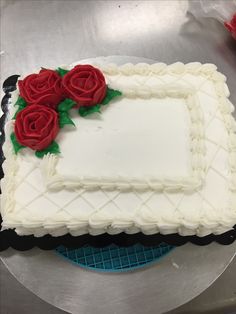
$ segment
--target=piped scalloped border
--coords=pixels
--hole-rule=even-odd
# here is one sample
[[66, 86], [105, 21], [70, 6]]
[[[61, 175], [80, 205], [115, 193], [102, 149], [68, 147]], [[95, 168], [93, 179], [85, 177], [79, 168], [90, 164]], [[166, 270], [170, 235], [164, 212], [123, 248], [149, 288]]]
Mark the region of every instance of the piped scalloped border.
[[195, 91], [190, 89], [173, 87], [169, 86], [164, 88], [157, 87], [147, 88], [141, 90], [138, 88], [133, 88], [128, 91], [122, 91], [122, 94], [127, 97], [138, 98], [163, 98], [167, 97], [174, 98], [184, 98], [189, 114], [191, 123], [190, 130], [190, 152], [192, 167], [191, 171], [188, 177], [160, 177], [155, 177], [155, 174], [151, 177], [141, 178], [119, 176], [111, 177], [74, 176], [74, 177], [60, 175], [57, 171], [56, 167], [59, 160], [57, 156], [49, 154], [45, 155], [41, 164], [41, 171], [48, 190], [60, 190], [64, 188], [70, 189], [74, 189], [97, 190], [95, 189], [128, 191], [132, 190], [141, 191], [149, 190], [174, 192], [179, 191], [187, 192], [198, 189], [202, 186], [205, 175], [206, 165], [205, 158], [206, 148], [205, 150], [204, 131], [204, 120], [202, 111], [199, 103], [194, 95]]
[[159, 74], [157, 75], [174, 74], [178, 75], [181, 74], [186, 73], [198, 75], [207, 76], [211, 75], [212, 79], [217, 80], [226, 80], [226, 77], [221, 73], [217, 71], [216, 65], [208, 63], [204, 64], [197, 62], [193, 62], [186, 64], [181, 62], [178, 62], [168, 65], [164, 63], [153, 63], [155, 64], [139, 63], [135, 64], [129, 63], [119, 66], [112, 63], [100, 66], [98, 65], [102, 72], [109, 75], [117, 75], [121, 74], [126, 75], [140, 75]]
[[55, 237], [48, 235], [42, 237], [26, 236], [23, 237], [18, 235], [12, 230], [6, 230], [0, 233], [0, 251], [4, 251], [10, 247], [14, 248], [15, 250], [24, 251], [37, 247], [43, 250], [55, 250], [59, 245], [63, 245], [69, 248], [79, 248], [88, 245], [95, 247], [105, 247], [111, 244], [115, 244], [119, 246], [126, 247], [139, 243], [145, 246], [150, 246], [157, 245], [164, 242], [170, 245], [181, 246], [189, 242], [196, 245], [202, 246], [207, 245], [213, 242], [216, 242], [222, 245], [230, 245], [236, 240], [236, 229], [234, 229], [221, 235], [216, 236], [212, 234], [204, 237], [190, 236], [181, 236], [177, 234], [165, 235], [159, 234], [149, 235], [145, 235], [141, 233], [130, 235], [123, 233], [116, 235], [111, 235], [103, 234], [96, 237], [88, 234], [76, 237], [69, 235], [59, 237]]

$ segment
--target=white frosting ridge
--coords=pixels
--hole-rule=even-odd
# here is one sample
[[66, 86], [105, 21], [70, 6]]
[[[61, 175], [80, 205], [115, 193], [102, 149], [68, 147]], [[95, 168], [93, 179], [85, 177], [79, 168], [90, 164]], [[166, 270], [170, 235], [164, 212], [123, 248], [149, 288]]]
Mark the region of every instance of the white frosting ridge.
[[[123, 179], [118, 190], [112, 190], [114, 186], [107, 186], [106, 178], [101, 179], [104, 185], [99, 188], [103, 195], [97, 195], [98, 191], [93, 191], [97, 184], [92, 177], [78, 179], [74, 182], [70, 179], [65, 183], [64, 178], [56, 173], [57, 156], [49, 155], [45, 156], [40, 166], [48, 188], [42, 189], [28, 179], [27, 184], [31, 183], [37, 193], [25, 206], [22, 202], [27, 195], [27, 188], [24, 195], [16, 201], [16, 192], [19, 181], [19, 172], [24, 162], [24, 156], [20, 158], [15, 156], [9, 138], [12, 126], [11, 120], [6, 126], [6, 141], [3, 147], [4, 154], [6, 158], [3, 165], [5, 177], [1, 182], [1, 186], [3, 194], [1, 198], [1, 213], [3, 217], [3, 229], [15, 228], [17, 233], [22, 235], [33, 234], [38, 237], [49, 233], [54, 236], [58, 236], [69, 233], [75, 236], [88, 233], [95, 235], [103, 233], [116, 234], [120, 232], [133, 233], [141, 231], [146, 234], [160, 233], [165, 234], [178, 233], [182, 235], [194, 235], [203, 236], [213, 233], [217, 235], [232, 229], [236, 222], [236, 199], [235, 195], [236, 187], [236, 125], [232, 115], [234, 108], [228, 99], [229, 95], [225, 76], [218, 72], [216, 66], [211, 64], [190, 63], [185, 65], [179, 62], [168, 66], [162, 63], [150, 65], [146, 64], [127, 64], [121, 67], [112, 64], [100, 66], [105, 75], [157, 75], [163, 78], [166, 74], [180, 77], [187, 74], [206, 79], [213, 84], [216, 96], [212, 96], [213, 102], [217, 99], [217, 107], [211, 118], [219, 109], [220, 116], [214, 120], [227, 138], [227, 146], [224, 142], [213, 144], [218, 141], [216, 132], [211, 132], [211, 123], [205, 124], [207, 100], [205, 105], [196, 97], [182, 92], [181, 97], [185, 98], [190, 113], [191, 125], [190, 135], [191, 141], [192, 165], [195, 188], [194, 192], [180, 189], [177, 183], [168, 179], [168, 189], [160, 188], [160, 181], [155, 189], [147, 183], [148, 189], [139, 182], [140, 190], [134, 191], [130, 184]], [[53, 213], [47, 216], [45, 212], [47, 208], [32, 212], [29, 206], [42, 197], [51, 204]], [[57, 200], [58, 192], [51, 192], [47, 189], [57, 190], [61, 185], [66, 186], [65, 193], [74, 195], [66, 204], [60, 204], [61, 200]], [[138, 97], [162, 97], [153, 90], [142, 89]], [[122, 207], [122, 199], [118, 199], [121, 194], [123, 198], [130, 196], [130, 201], [139, 203], [131, 208], [127, 198], [127, 208]], [[123, 91], [126, 97], [137, 97], [137, 90], [133, 89]], [[207, 155], [211, 148], [209, 142], [220, 151], [212, 155], [210, 159]], [[182, 182], [186, 187], [194, 183], [188, 178], [181, 178]], [[73, 201], [80, 199], [83, 203], [83, 210], [76, 202], [76, 211], [73, 207]], [[222, 155], [227, 153], [228, 157], [227, 169], [224, 171], [225, 165]], [[215, 190], [214, 186], [218, 187], [217, 179], [222, 181], [221, 190]], [[29, 156], [29, 161], [25, 161], [25, 168], [32, 166]], [[92, 201], [100, 197], [100, 204], [95, 205]], [[152, 205], [157, 197], [158, 208]], [[35, 175], [35, 180], [41, 182], [42, 178]], [[162, 91], [162, 95], [167, 95], [168, 91]], [[110, 210], [106, 209], [108, 205], [113, 206]], [[230, 173], [230, 183], [226, 174]], [[79, 186], [80, 190], [73, 191]], [[176, 93], [172, 97], [179, 97]], [[217, 127], [212, 131], [218, 131]], [[202, 186], [198, 187], [200, 181]], [[219, 163], [214, 164], [214, 160]], [[24, 184], [24, 179], [20, 183]]]
[[116, 64], [107, 64], [99, 67], [105, 74], [112, 75], [116, 75], [120, 74], [127, 75], [132, 75], [136, 74], [143, 75], [154, 74], [163, 75], [168, 73], [180, 75], [186, 73], [190, 73], [196, 75], [202, 75], [211, 76], [212, 80], [219, 81], [226, 81], [226, 77], [221, 73], [217, 71], [217, 67], [213, 64], [202, 64], [198, 62], [193, 62], [186, 64], [179, 62], [177, 62], [170, 65], [163, 63], [158, 63], [150, 64], [142, 63], [134, 64], [128, 63], [121, 66], [117, 66]]

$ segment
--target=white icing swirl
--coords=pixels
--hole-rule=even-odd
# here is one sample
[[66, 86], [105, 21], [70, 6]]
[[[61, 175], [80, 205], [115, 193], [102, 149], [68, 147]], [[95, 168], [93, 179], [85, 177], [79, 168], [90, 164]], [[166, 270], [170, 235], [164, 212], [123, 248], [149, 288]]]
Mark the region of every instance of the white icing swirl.
[[201, 75], [210, 77], [213, 81], [218, 82], [225, 82], [226, 78], [223, 74], [217, 71], [217, 67], [213, 64], [202, 64], [198, 62], [193, 62], [186, 64], [181, 63], [183, 62], [177, 62], [170, 65], [166, 65], [165, 63], [160, 63], [148, 64], [142, 63], [134, 64], [128, 63], [123, 65], [119, 67], [115, 64], [109, 64], [98, 66], [105, 74], [112, 75], [116, 75], [120, 74], [127, 75], [132, 75], [136, 74], [143, 75], [155, 74], [162, 75], [169, 73], [171, 73], [178, 75], [182, 75], [185, 73], [196, 75]]

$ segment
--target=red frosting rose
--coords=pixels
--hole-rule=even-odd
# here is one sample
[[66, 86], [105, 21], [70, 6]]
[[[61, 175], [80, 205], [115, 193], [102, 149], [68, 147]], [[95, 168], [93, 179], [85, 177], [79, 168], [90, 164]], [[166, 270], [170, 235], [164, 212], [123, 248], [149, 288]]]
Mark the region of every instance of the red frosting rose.
[[17, 140], [21, 145], [29, 147], [35, 150], [42, 150], [49, 146], [56, 136], [59, 130], [58, 116], [55, 110], [44, 106], [38, 105], [32, 105], [28, 106], [17, 114], [15, 124], [15, 135]]
[[66, 97], [70, 98], [77, 102], [77, 106], [93, 106], [102, 102], [105, 97], [107, 88], [106, 84], [105, 79], [101, 71], [94, 67], [90, 65], [77, 65], [63, 77], [62, 82], [65, 92]]
[[236, 13], [235, 13], [230, 22], [225, 22], [224, 24], [228, 30], [233, 34], [231, 35], [235, 38], [233, 39], [236, 39]]
[[36, 103], [40, 105], [44, 105], [56, 109], [57, 106], [61, 101], [63, 97], [63, 94], [61, 86], [61, 78], [56, 71], [46, 69], [42, 69], [38, 74], [32, 74], [28, 76], [23, 80], [19, 80], [18, 85], [19, 85], [20, 95], [29, 105]]

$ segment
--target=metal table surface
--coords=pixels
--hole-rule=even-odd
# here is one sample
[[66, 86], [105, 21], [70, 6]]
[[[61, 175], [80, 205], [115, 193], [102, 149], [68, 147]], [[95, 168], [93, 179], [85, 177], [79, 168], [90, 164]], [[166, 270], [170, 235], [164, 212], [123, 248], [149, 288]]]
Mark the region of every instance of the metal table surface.
[[[62, 1], [1, 0], [1, 82], [8, 76], [14, 73], [24, 74], [42, 66], [53, 67], [62, 64], [67, 64], [88, 57], [112, 55], [134, 55], [168, 63], [177, 61], [188, 62], [195, 61], [216, 63], [218, 67], [228, 78], [228, 84], [231, 91], [231, 101], [236, 104], [236, 95], [234, 87], [236, 68], [236, 44], [223, 27], [217, 22], [211, 19], [206, 19], [198, 21], [190, 14], [186, 14], [188, 7], [188, 1]], [[192, 298], [203, 291], [215, 279], [221, 274], [235, 253], [236, 244], [226, 247], [214, 244], [204, 248], [190, 245], [177, 249], [172, 253], [178, 255], [180, 268], [175, 270], [172, 263], [172, 255], [163, 260], [160, 267], [170, 267], [172, 273], [177, 274], [184, 269], [188, 260], [195, 272], [202, 275], [191, 286]], [[29, 293], [21, 286], [14, 281], [1, 264], [0, 273], [1, 286], [0, 295], [0, 312], [14, 314], [23, 309], [23, 313], [47, 313], [62, 313], [62, 311], [44, 303]], [[233, 264], [228, 272], [216, 282], [214, 290], [191, 302], [173, 313], [197, 313], [209, 311], [228, 313], [236, 308], [235, 285], [232, 274], [235, 268]], [[165, 298], [176, 306], [189, 300], [186, 296], [190, 292], [184, 290], [185, 277], [181, 282], [181, 289], [176, 289], [176, 296], [172, 294], [159, 295], [161, 302], [148, 298], [148, 290], [157, 271], [157, 267], [153, 267], [133, 274], [143, 280], [146, 271], [145, 284], [140, 285], [145, 289], [138, 292], [144, 296], [139, 304], [132, 293], [127, 301], [121, 298], [114, 308], [109, 304], [110, 313], [120, 313], [121, 308], [125, 314], [145, 309], [145, 313], [157, 313], [156, 303], [162, 303]], [[27, 257], [28, 263], [36, 254], [39, 263], [41, 257], [47, 264], [53, 257], [52, 252], [29, 252], [22, 254], [10, 250], [0, 255], [10, 270], [19, 262]], [[74, 300], [65, 293], [64, 304], [57, 299], [49, 299], [53, 295], [52, 291], [45, 294], [42, 288], [39, 295], [49, 302], [64, 309], [69, 309]], [[87, 292], [91, 286], [89, 274], [84, 274], [83, 284], [87, 287]], [[17, 274], [17, 279], [26, 284], [24, 274], [31, 270], [26, 268], [21, 274]], [[215, 302], [210, 302], [211, 296], [215, 296], [214, 291], [220, 292]], [[89, 302], [96, 309], [95, 297], [89, 296]], [[78, 313], [89, 313], [85, 304]], [[37, 287], [37, 283], [32, 281], [30, 289], [37, 293], [31, 286]], [[67, 270], [72, 266], [62, 264]], [[63, 263], [60, 259], [57, 265]], [[130, 273], [127, 278], [133, 278]], [[54, 281], [55, 286], [60, 281]], [[175, 280], [173, 286], [178, 286]], [[176, 303], [176, 298], [182, 302]], [[20, 300], [19, 296], [26, 297]], [[65, 279], [62, 275], [61, 281]], [[45, 292], [47, 287], [45, 282]]]

